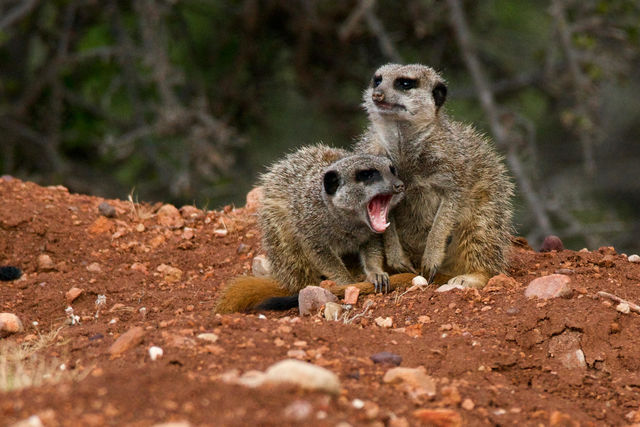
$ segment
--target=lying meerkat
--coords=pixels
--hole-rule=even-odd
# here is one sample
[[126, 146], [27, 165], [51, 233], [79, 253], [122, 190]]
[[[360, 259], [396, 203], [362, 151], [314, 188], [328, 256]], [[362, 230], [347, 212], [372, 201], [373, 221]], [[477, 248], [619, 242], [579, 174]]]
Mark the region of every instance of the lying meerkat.
[[263, 235], [263, 246], [272, 265], [272, 279], [247, 276], [237, 277], [224, 289], [216, 309], [220, 313], [245, 310], [260, 305], [260, 308], [288, 308], [297, 302], [297, 294], [288, 300], [264, 300], [270, 297], [280, 297], [295, 294], [308, 285], [317, 285], [325, 278], [340, 284], [358, 283], [343, 261], [343, 257], [350, 254], [358, 255], [365, 280], [374, 283], [376, 291], [389, 287], [389, 276], [383, 269], [384, 259], [381, 235], [389, 226], [388, 213], [403, 198], [404, 184], [395, 175], [395, 169], [388, 158], [366, 154], [356, 154], [322, 145], [303, 147], [273, 165], [260, 179], [263, 194], [258, 214], [258, 223]]

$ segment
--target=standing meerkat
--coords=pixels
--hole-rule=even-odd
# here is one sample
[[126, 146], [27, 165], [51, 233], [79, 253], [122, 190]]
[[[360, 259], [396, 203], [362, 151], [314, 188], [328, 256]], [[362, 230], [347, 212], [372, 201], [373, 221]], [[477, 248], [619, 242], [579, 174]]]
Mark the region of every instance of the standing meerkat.
[[391, 226], [385, 235], [385, 248], [388, 266], [399, 271], [412, 271], [415, 266], [431, 283], [437, 271], [452, 277], [448, 283], [469, 287], [483, 287], [490, 276], [504, 271], [507, 265], [506, 259], [510, 241], [512, 208], [510, 200], [514, 190], [501, 157], [486, 138], [470, 126], [449, 119], [443, 110], [447, 89], [443, 78], [431, 68], [423, 65], [386, 64], [375, 72], [369, 87], [364, 93], [364, 106], [370, 120], [370, 126], [356, 146], [355, 151], [387, 156], [392, 160], [406, 186], [405, 197], [392, 214]]
[[343, 261], [343, 257], [352, 254], [358, 255], [366, 281], [373, 283], [376, 291], [389, 287], [389, 275], [383, 270], [384, 258], [381, 234], [389, 227], [388, 213], [403, 198], [404, 184], [396, 175], [395, 169], [388, 158], [366, 154], [356, 154], [322, 145], [301, 148], [273, 165], [260, 179], [263, 194], [258, 214], [258, 223], [263, 235], [263, 246], [271, 263], [273, 280], [243, 275], [235, 279], [224, 290], [215, 310], [220, 313], [244, 310], [256, 306], [267, 298], [295, 294], [308, 285], [317, 285], [324, 279], [330, 279], [341, 285], [358, 282]]

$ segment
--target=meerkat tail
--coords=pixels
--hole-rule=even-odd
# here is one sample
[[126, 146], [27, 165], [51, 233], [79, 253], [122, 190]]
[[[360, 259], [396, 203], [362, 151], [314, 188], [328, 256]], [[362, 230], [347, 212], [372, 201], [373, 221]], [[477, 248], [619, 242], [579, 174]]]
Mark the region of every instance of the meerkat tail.
[[225, 314], [229, 313], [246, 311], [257, 306], [264, 301], [273, 297], [283, 297], [290, 296], [291, 293], [285, 289], [275, 280], [268, 278], [262, 278], [250, 276], [238, 276], [232, 280], [222, 291], [215, 308], [215, 313]]
[[0, 266], [0, 281], [9, 281], [17, 279], [21, 277], [22, 276], [22, 272], [19, 268], [12, 266]]

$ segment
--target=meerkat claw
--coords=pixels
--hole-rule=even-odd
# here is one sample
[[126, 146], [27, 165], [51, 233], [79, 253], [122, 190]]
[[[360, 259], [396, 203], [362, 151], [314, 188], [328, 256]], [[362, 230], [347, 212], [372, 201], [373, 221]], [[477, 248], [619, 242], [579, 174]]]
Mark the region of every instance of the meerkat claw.
[[433, 267], [430, 272], [428, 280], [428, 284], [432, 284], [435, 277], [437, 273], [437, 267]]

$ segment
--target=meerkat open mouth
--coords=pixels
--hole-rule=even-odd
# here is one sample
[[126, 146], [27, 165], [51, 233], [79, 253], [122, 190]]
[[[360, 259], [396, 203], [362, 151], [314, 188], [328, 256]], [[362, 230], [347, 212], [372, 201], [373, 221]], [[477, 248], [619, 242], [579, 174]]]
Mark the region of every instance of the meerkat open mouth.
[[370, 200], [367, 206], [367, 210], [370, 228], [377, 233], [383, 233], [390, 224], [388, 221], [388, 214], [392, 195], [386, 194], [382, 194], [374, 197]]

